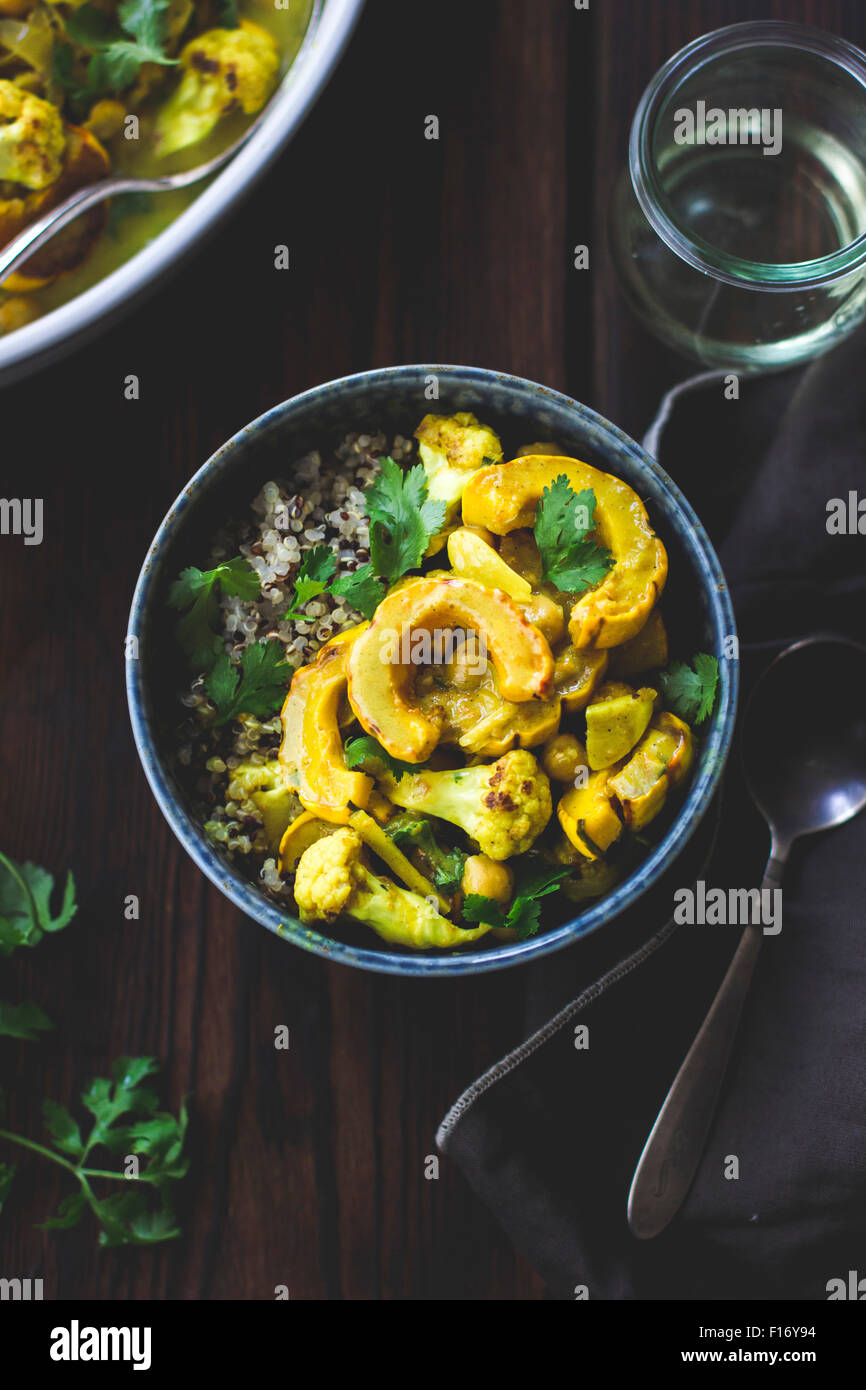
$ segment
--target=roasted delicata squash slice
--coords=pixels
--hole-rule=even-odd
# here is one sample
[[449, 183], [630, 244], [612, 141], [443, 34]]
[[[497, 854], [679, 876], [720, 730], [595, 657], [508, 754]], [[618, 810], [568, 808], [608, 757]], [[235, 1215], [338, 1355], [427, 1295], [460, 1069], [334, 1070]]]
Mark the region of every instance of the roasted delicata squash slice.
[[468, 483], [462, 497], [463, 524], [483, 526], [498, 536], [532, 526], [543, 490], [564, 474], [575, 493], [591, 488], [596, 498], [595, 521], [599, 541], [612, 552], [613, 565], [599, 584], [575, 600], [568, 625], [575, 647], [614, 648], [640, 631], [663, 588], [668, 568], [666, 550], [651, 528], [642, 500], [625, 482], [576, 459], [538, 454], [483, 468]]
[[610, 687], [603, 685], [587, 706], [585, 713], [587, 734], [586, 743], [588, 765], [591, 770], [596, 771], [609, 767], [622, 760], [641, 739], [651, 719], [658, 693], [649, 687], [635, 691], [628, 687], [621, 690], [612, 682]]
[[557, 814], [561, 826], [571, 844], [587, 859], [594, 860], [604, 853], [620, 836], [623, 826], [614, 804], [609, 784], [610, 774], [605, 770], [590, 775], [585, 786], [572, 788], [558, 801]]
[[462, 577], [473, 579], [491, 589], [499, 589], [515, 600], [529, 600], [532, 595], [532, 587], [528, 580], [511, 568], [492, 546], [476, 532], [460, 526], [448, 538], [448, 557], [454, 571]]
[[614, 648], [610, 654], [610, 675], [617, 678], [629, 678], [667, 666], [669, 654], [667, 633], [660, 610], [655, 608], [640, 631], [626, 642]]
[[609, 788], [617, 799], [625, 823], [630, 830], [640, 830], [660, 812], [665, 803], [669, 788], [678, 784], [690, 770], [693, 756], [693, 740], [689, 726], [673, 714], [665, 711], [653, 718], [649, 728], [629, 761], [609, 778]]
[[393, 756], [409, 762], [424, 762], [440, 739], [445, 716], [434, 708], [425, 714], [415, 695], [415, 675], [426, 645], [418, 636], [426, 633], [428, 638], [450, 632], [477, 633], [495, 670], [500, 696], [516, 704], [553, 695], [553, 659], [549, 644], [507, 595], [471, 580], [447, 577], [423, 580], [388, 595], [379, 606], [369, 627], [352, 645], [347, 664], [349, 700], [361, 725]]
[[294, 872], [301, 857], [307, 848], [323, 837], [334, 832], [335, 824], [321, 819], [309, 811], [303, 811], [299, 816], [295, 817], [285, 830], [280, 842], [279, 851], [280, 866], [283, 873], [289, 874]]
[[347, 687], [346, 668], [349, 654], [367, 629], [361, 624], [351, 637], [346, 633], [321, 649], [315, 662], [296, 671], [281, 714], [283, 733], [279, 756], [286, 784], [295, 789], [302, 805], [321, 819], [338, 824], [348, 823], [352, 807], [366, 807], [374, 780], [361, 772], [346, 769], [339, 723], [340, 704]]

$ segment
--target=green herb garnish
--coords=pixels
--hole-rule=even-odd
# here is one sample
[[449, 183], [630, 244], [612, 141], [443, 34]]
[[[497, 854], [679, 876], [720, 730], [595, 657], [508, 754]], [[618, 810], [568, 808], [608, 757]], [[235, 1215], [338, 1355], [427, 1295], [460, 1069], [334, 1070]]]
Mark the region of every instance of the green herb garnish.
[[327, 545], [316, 545], [305, 553], [295, 579], [295, 591], [288, 610], [284, 616], [286, 620], [304, 616], [302, 609], [305, 604], [328, 588], [328, 582], [336, 569], [336, 557]]
[[71, 871], [67, 875], [60, 905], [55, 916], [52, 912], [51, 905], [55, 879], [47, 870], [30, 862], [18, 864], [0, 851], [0, 955], [10, 955], [17, 946], [36, 946], [44, 934], [55, 932], [65, 927], [76, 913], [75, 884]]
[[375, 576], [372, 564], [361, 565], [356, 571], [341, 576], [334, 581], [330, 587], [333, 595], [346, 599], [352, 608], [362, 613], [365, 618], [371, 619], [386, 593], [386, 584]]
[[90, 4], [85, 4], [64, 15], [64, 26], [72, 43], [88, 50], [91, 55], [86, 68], [88, 92], [92, 95], [105, 92], [120, 92], [130, 86], [138, 75], [143, 64], [176, 65], [179, 60], [165, 56], [165, 46], [171, 0], [122, 0], [116, 9], [119, 31], [105, 12]]
[[691, 658], [691, 662], [674, 662], [655, 679], [665, 703], [678, 717], [693, 725], [700, 725], [711, 713], [715, 700], [719, 676], [719, 663], [712, 654], [699, 653]]
[[244, 648], [239, 664], [233, 663], [227, 653], [223, 652], [217, 658], [205, 682], [207, 692], [217, 709], [216, 726], [222, 725], [243, 712], [264, 719], [271, 717], [280, 707], [283, 701], [292, 669], [285, 660], [285, 651], [282, 643], [275, 639], [254, 643]]
[[[158, 1070], [156, 1059], [122, 1057], [115, 1062], [111, 1078], [94, 1078], [80, 1098], [94, 1120], [87, 1134], [82, 1136], [80, 1125], [68, 1109], [52, 1100], [43, 1101], [42, 1113], [49, 1144], [43, 1144], [1, 1128], [0, 1139], [30, 1150], [60, 1166], [74, 1176], [78, 1188], [63, 1199], [56, 1214], [41, 1224], [41, 1229], [67, 1229], [76, 1225], [88, 1206], [100, 1225], [100, 1246], [148, 1245], [174, 1238], [180, 1234], [169, 1199], [170, 1186], [185, 1176], [189, 1165], [183, 1149], [187, 1125], [186, 1107], [182, 1104], [177, 1118], [158, 1109], [159, 1097], [142, 1083]], [[101, 1148], [122, 1156], [143, 1159], [136, 1176], [127, 1176], [127, 1171], [94, 1167], [87, 1164], [92, 1151]], [[5, 1163], [0, 1166], [0, 1204], [8, 1196], [16, 1169]], [[122, 1182], [123, 1190], [103, 1198], [94, 1192], [93, 1180]]]
[[381, 471], [366, 487], [365, 496], [370, 529], [371, 572], [392, 584], [409, 571], [419, 566], [432, 537], [440, 531], [445, 521], [446, 505], [443, 501], [428, 500], [427, 480], [423, 465], [418, 464], [404, 472], [392, 458], [386, 456], [380, 459]]
[[545, 869], [527, 877], [517, 886], [514, 898], [507, 912], [495, 900], [481, 894], [470, 894], [466, 897], [462, 912], [464, 919], [474, 923], [486, 923], [495, 928], [510, 928], [515, 930], [519, 939], [523, 940], [537, 933], [539, 928], [540, 908], [538, 900], [554, 891], [571, 873], [570, 867]]
[[176, 634], [193, 667], [206, 670], [212, 666], [217, 655], [223, 651], [223, 644], [215, 630], [218, 618], [217, 584], [223, 593], [251, 601], [260, 594], [260, 577], [245, 558], [238, 557], [204, 572], [193, 566], [186, 568], [173, 584], [169, 593], [168, 602], [174, 609], [187, 610], [177, 624]]
[[551, 487], [545, 487], [537, 510], [534, 531], [543, 566], [543, 579], [553, 584], [559, 591], [579, 594], [600, 582], [614, 563], [611, 551], [588, 538], [594, 527], [596, 500], [593, 489], [585, 489], [578, 493], [574, 492], [565, 475], [559, 475]]
[[398, 846], [408, 845], [419, 850], [430, 866], [435, 886], [447, 894], [456, 891], [461, 885], [467, 854], [456, 848], [444, 848], [437, 842], [429, 819], [408, 813], [399, 813], [383, 827]]
[[426, 764], [415, 764], [399, 760], [390, 755], [373, 737], [365, 735], [351, 740], [345, 745], [344, 755], [347, 768], [352, 769], [372, 764], [392, 774], [398, 782], [404, 774], [423, 770]]
[[[46, 870], [30, 862], [19, 864], [0, 852], [0, 955], [9, 956], [19, 946], [33, 947], [38, 944], [44, 934], [59, 931], [69, 923], [77, 911], [74, 879], [70, 872], [67, 877], [57, 914], [52, 913], [51, 902], [54, 891], [54, 877]], [[38, 1034], [53, 1028], [51, 1021], [37, 1005], [31, 1002], [16, 1004], [0, 1001], [0, 1034], [28, 1041], [36, 1041]]]

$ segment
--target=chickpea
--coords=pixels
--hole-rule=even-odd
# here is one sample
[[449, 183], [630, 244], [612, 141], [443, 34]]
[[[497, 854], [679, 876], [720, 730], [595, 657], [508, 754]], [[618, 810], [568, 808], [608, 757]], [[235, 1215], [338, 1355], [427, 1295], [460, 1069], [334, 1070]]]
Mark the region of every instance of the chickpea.
[[557, 643], [565, 631], [565, 620], [562, 609], [559, 604], [545, 594], [537, 593], [520, 605], [528, 621], [538, 628], [551, 644]]
[[119, 133], [123, 126], [126, 114], [126, 106], [119, 101], [110, 99], [101, 99], [94, 104], [85, 123], [86, 127], [101, 141], [106, 141], [110, 140]]
[[479, 894], [490, 898], [504, 905], [510, 902], [514, 887], [513, 871], [505, 864], [494, 861], [482, 854], [468, 857], [465, 863], [462, 884], [464, 894]]
[[451, 686], [462, 689], [475, 689], [482, 683], [487, 671], [487, 658], [477, 633], [473, 632], [466, 635], [466, 640], [454, 650], [448, 662], [444, 664], [443, 670], [446, 681]]
[[545, 744], [542, 759], [542, 767], [550, 778], [566, 783], [573, 783], [579, 767], [586, 766], [586, 749], [577, 737], [570, 733], [559, 733]]

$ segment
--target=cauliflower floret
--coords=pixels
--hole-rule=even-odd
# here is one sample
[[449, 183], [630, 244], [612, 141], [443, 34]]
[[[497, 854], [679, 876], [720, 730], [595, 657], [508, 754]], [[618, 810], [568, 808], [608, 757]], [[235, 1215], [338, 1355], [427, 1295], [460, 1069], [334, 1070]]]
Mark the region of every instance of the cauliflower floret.
[[489, 931], [487, 923], [464, 931], [438, 912], [433, 902], [372, 873], [362, 861], [362, 841], [353, 829], [345, 827], [315, 842], [300, 857], [294, 887], [294, 895], [302, 922], [330, 921], [343, 914], [369, 926], [385, 941], [414, 949], [446, 948], [471, 942]]
[[62, 118], [58, 109], [47, 101], [5, 79], [0, 79], [0, 180], [16, 183], [33, 190], [43, 190], [56, 181], [61, 172], [66, 139]]
[[385, 779], [387, 795], [392, 802], [403, 807], [424, 812], [457, 825], [479, 844], [482, 853], [498, 862], [526, 852], [546, 826], [553, 812], [549, 780], [539, 768], [534, 756], [526, 750], [513, 750], [491, 764], [438, 772], [421, 772]]
[[209, 134], [222, 116], [238, 110], [251, 116], [263, 107], [275, 86], [279, 67], [279, 51], [276, 42], [264, 29], [243, 19], [238, 29], [210, 29], [187, 44], [179, 55], [184, 74], [179, 85], [158, 113], [156, 124], [156, 137], [160, 155], [171, 154], [199, 141]]
[[446, 522], [451, 521], [456, 514], [463, 492], [469, 481], [482, 467], [502, 460], [503, 452], [499, 437], [470, 412], [461, 412], [452, 416], [426, 415], [414, 433], [419, 444], [419, 454], [427, 477], [428, 498], [446, 502]]

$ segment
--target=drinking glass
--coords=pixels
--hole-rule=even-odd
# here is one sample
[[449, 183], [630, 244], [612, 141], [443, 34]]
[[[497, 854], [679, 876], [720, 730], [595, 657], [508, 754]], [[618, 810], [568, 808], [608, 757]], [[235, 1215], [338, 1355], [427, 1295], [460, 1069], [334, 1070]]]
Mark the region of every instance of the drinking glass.
[[711, 366], [750, 372], [782, 368], [809, 359], [831, 347], [866, 317], [866, 55], [847, 41], [812, 28], [785, 22], [762, 21], [734, 25], [702, 36], [678, 52], [660, 69], [643, 94], [631, 127], [628, 163], [614, 189], [611, 230], [615, 261], [628, 299], [651, 331], [685, 355]]

